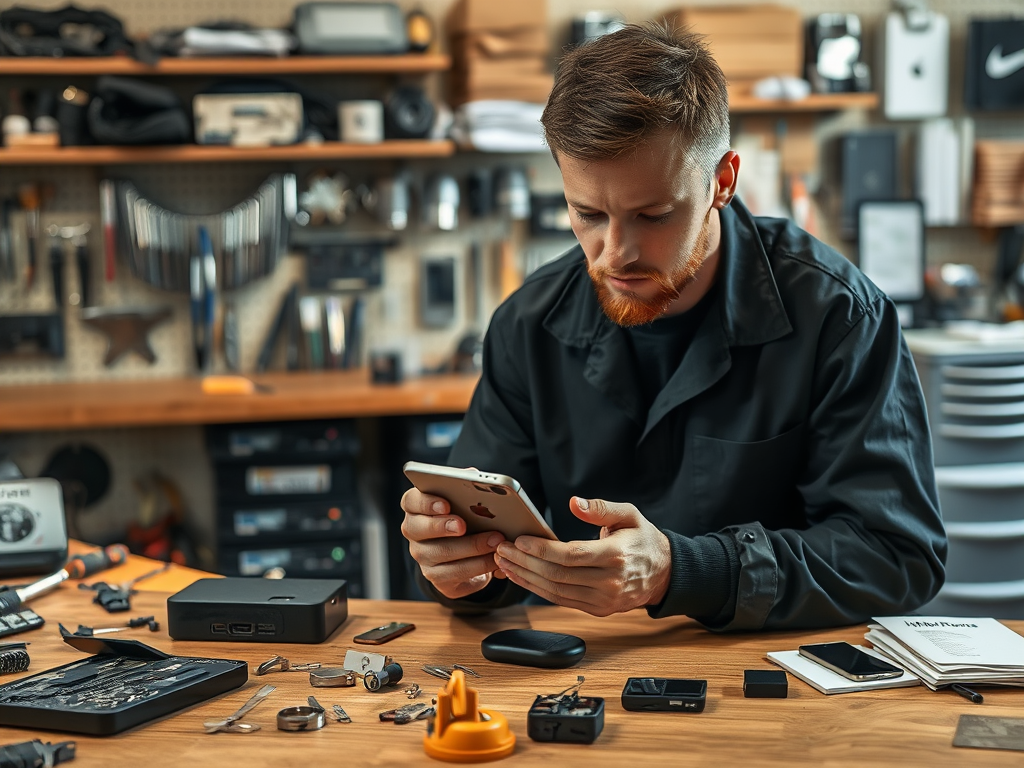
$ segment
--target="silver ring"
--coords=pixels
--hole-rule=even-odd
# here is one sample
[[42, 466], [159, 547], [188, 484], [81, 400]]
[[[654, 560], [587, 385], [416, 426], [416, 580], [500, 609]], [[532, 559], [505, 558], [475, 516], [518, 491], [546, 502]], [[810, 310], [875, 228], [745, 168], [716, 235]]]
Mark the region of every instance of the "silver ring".
[[314, 687], [350, 687], [356, 684], [357, 673], [351, 670], [335, 667], [337, 668], [322, 668], [317, 670], [311, 671], [309, 677], [310, 685]]
[[284, 731], [297, 731], [318, 730], [324, 727], [326, 723], [325, 713], [323, 709], [318, 709], [308, 706], [295, 706], [282, 709], [277, 713], [277, 729]]

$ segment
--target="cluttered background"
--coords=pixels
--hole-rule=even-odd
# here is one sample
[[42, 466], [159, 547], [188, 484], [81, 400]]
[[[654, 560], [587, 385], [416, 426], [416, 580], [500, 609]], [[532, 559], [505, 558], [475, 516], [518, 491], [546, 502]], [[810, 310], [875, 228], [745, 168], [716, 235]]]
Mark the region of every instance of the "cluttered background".
[[[558, 171], [543, 145], [537, 122], [560, 50], [628, 23], [666, 17], [705, 33], [730, 82], [733, 141], [743, 160], [739, 195], [757, 214], [789, 217], [854, 260], [901, 302], [908, 326], [1021, 320], [1024, 277], [1017, 266], [1024, 241], [1024, 61], [1024, 8], [1016, 0], [804, 0], [767, 7], [728, 2], [705, 6], [635, 0], [596, 9], [583, 0], [293, 4], [268, 0], [161, 3], [109, 0], [105, 17], [60, 18], [66, 51], [28, 35], [65, 3], [0, 4], [0, 99], [4, 145], [0, 152], [0, 400], [5, 386], [75, 381], [165, 380], [211, 374], [287, 370], [296, 376], [369, 367], [382, 386], [403, 378], [474, 370], [490, 313], [529, 273], [573, 245]], [[224, 531], [239, 440], [259, 443], [259, 433], [196, 426], [8, 431], [0, 423], [0, 455], [24, 475], [92, 478], [79, 484], [74, 534], [100, 544], [133, 534], [140, 547], [214, 570], [262, 572], [274, 558], [243, 556]], [[351, 468], [351, 498], [361, 531], [305, 559], [318, 567], [344, 559], [359, 572], [364, 597], [409, 596], [395, 545], [395, 457], [419, 443], [430, 448], [420, 458], [443, 460], [459, 415], [398, 423], [377, 419], [274, 427], [278, 445], [329, 434], [332, 466]], [[80, 55], [103, 44], [116, 58]], [[893, 252], [890, 231], [910, 239]], [[883, 233], [872, 242], [861, 225]]]

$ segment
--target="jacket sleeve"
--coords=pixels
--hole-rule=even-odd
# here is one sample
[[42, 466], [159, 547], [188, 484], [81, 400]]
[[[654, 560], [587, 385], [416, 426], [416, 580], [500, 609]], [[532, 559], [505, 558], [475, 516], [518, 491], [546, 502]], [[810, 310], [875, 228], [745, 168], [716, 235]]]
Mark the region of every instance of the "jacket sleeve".
[[[507, 474], [519, 481], [538, 510], [544, 511], [547, 505], [540, 474], [531, 420], [532, 408], [522, 370], [514, 361], [514, 356], [508, 339], [512, 312], [506, 304], [493, 317], [484, 341], [482, 374], [463, 422], [461, 432], [449, 456], [449, 466], [474, 467], [483, 471]], [[420, 572], [416, 574], [418, 583], [425, 592], [439, 602], [461, 613], [484, 612], [521, 602], [528, 594], [526, 590], [505, 579], [494, 579], [480, 592], [455, 600], [448, 599], [435, 590]]]
[[822, 355], [814, 374], [812, 407], [807, 424], [806, 459], [797, 489], [803, 500], [807, 529], [768, 530], [756, 522], [733, 527], [720, 532], [731, 539], [739, 559], [735, 613], [714, 629], [800, 628], [859, 623], [873, 616], [912, 612], [934, 596], [943, 583], [947, 543], [937, 501], [931, 441], [922, 390], [892, 302], [880, 296]]

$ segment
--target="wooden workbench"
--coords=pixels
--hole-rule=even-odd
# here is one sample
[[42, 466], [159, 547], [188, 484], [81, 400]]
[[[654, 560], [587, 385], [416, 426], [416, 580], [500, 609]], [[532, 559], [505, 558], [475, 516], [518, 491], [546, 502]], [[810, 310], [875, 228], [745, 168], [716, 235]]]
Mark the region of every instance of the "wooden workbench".
[[[791, 676], [789, 699], [744, 699], [742, 691], [743, 669], [769, 667], [763, 656], [767, 651], [793, 649], [802, 643], [832, 640], [861, 641], [863, 626], [828, 631], [715, 635], [684, 619], [653, 621], [642, 612], [599, 619], [558, 607], [515, 608], [481, 619], [460, 619], [435, 604], [352, 600], [349, 620], [324, 646], [173, 642], [165, 634], [138, 630], [122, 633], [171, 653], [247, 660], [251, 669], [277, 652], [296, 663], [340, 664], [354, 634], [392, 620], [413, 621], [418, 629], [382, 647], [405, 667], [406, 677], [432, 692], [442, 683], [420, 671], [421, 664], [466, 664], [483, 676], [471, 682], [480, 690], [481, 703], [507, 715], [517, 737], [516, 753], [500, 764], [511, 766], [620, 766], [636, 765], [739, 766], [1020, 766], [1022, 753], [952, 748], [951, 743], [960, 713], [1024, 717], [1024, 690], [985, 690], [986, 704], [977, 707], [952, 693], [918, 688], [824, 696]], [[73, 738], [79, 747], [75, 768], [109, 767], [240, 768], [436, 765], [422, 750], [423, 722], [402, 726], [379, 722], [376, 713], [408, 703], [400, 691], [372, 694], [361, 688], [311, 689], [306, 673], [292, 672], [251, 678], [243, 688], [170, 717], [117, 736], [100, 738], [0, 728], [2, 745], [38, 737], [50, 742]], [[593, 746], [533, 743], [526, 735], [526, 712], [535, 694], [560, 691], [573, 683], [577, 674], [586, 675], [585, 694], [606, 697], [606, 729]], [[480, 657], [480, 640], [492, 631], [512, 626], [576, 633], [588, 642], [585, 660], [570, 670], [538, 670], [490, 663]], [[44, 629], [18, 636], [31, 642], [32, 674], [82, 657], [60, 640], [56, 623], [101, 625], [112, 619], [75, 588], [64, 588], [30, 603], [48, 622]], [[632, 674], [707, 678], [709, 691], [707, 709], [703, 714], [627, 713], [618, 700], [625, 679]], [[347, 726], [331, 722], [320, 732], [284, 733], [274, 728], [277, 709], [302, 704], [312, 692], [324, 706], [339, 702], [355, 720]], [[201, 722], [231, 714], [266, 682], [278, 689], [244, 719], [263, 728], [253, 734], [205, 734]], [[146, 591], [135, 596], [132, 615], [152, 613], [165, 620], [165, 593]], [[182, 570], [173, 573], [181, 584], [199, 574]], [[122, 579], [115, 571], [102, 575], [112, 582]], [[1024, 622], [1013, 622], [1014, 630], [1024, 630]]]
[[475, 375], [444, 375], [409, 380], [397, 385], [373, 385], [366, 370], [339, 372], [272, 373], [251, 377], [267, 390], [245, 395], [215, 395], [203, 393], [200, 378], [91, 382], [74, 382], [0, 387], [0, 432], [247, 422], [300, 419], [336, 418], [465, 412], [478, 379]]

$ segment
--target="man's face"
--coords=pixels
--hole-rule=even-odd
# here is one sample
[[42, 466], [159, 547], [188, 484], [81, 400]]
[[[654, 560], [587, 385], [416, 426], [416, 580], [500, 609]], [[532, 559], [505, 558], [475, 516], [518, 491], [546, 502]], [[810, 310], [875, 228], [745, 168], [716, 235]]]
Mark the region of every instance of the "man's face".
[[712, 189], [701, 170], [689, 161], [672, 133], [665, 132], [654, 137], [627, 158], [591, 162], [562, 156], [559, 160], [574, 233], [581, 243], [601, 306], [609, 318], [623, 327], [648, 323], [665, 314], [673, 314], [687, 310], [705, 293], [717, 264], [718, 223], [717, 210], [712, 208]]

